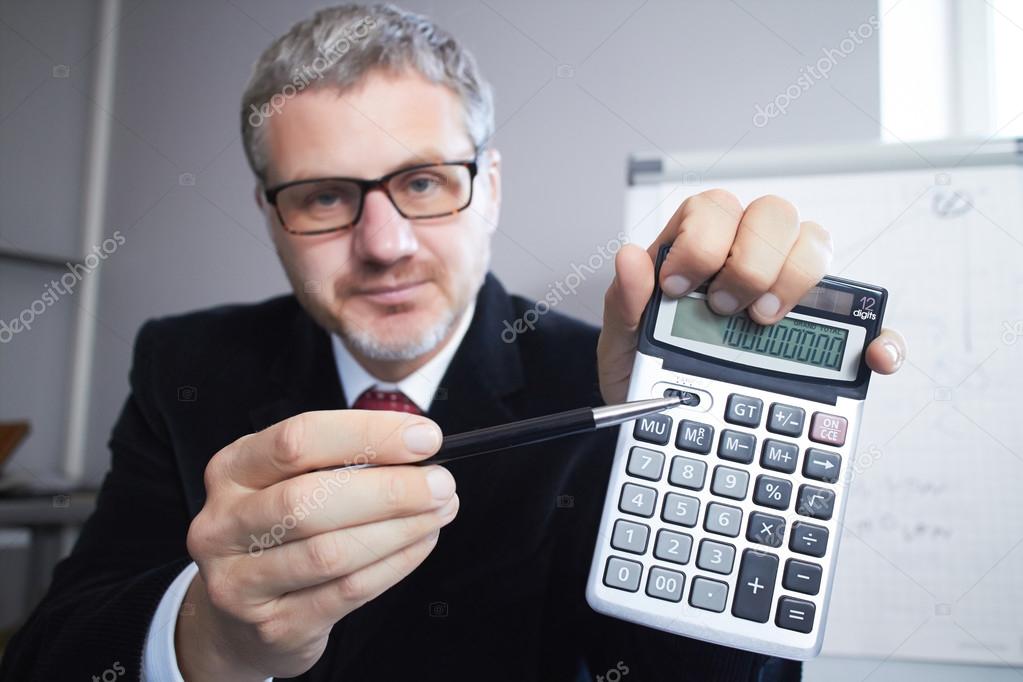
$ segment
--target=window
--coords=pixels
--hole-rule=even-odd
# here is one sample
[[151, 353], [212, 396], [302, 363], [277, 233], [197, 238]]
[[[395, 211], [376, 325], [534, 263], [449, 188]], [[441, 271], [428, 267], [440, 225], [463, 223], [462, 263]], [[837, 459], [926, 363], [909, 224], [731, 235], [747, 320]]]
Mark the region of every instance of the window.
[[1023, 136], [1023, 87], [1019, 85], [1023, 67], [1023, 4], [1017, 0], [880, 0], [881, 24], [880, 48], [882, 136], [885, 141], [904, 141], [964, 136], [1001, 137]]

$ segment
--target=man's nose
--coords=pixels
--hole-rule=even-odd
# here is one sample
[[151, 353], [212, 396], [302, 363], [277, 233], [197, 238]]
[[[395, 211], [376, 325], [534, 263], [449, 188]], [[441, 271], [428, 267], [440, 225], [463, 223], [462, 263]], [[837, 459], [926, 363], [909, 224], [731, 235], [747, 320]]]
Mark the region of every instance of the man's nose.
[[382, 190], [376, 189], [365, 194], [362, 215], [354, 227], [354, 246], [357, 256], [365, 260], [385, 264], [389, 264], [413, 254], [419, 247], [411, 222], [402, 216]]

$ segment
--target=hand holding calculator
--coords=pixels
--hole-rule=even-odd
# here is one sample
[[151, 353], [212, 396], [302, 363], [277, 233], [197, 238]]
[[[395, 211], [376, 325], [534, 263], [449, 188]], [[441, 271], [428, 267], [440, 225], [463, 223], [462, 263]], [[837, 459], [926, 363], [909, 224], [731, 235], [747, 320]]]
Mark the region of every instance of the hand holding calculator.
[[[598, 612], [678, 634], [770, 655], [803, 660], [816, 656], [821, 649], [861, 413], [871, 373], [865, 360], [866, 347], [879, 334], [888, 292], [882, 288], [825, 276], [786, 317], [771, 326], [758, 325], [743, 312], [721, 317], [707, 307], [705, 287], [678, 299], [667, 298], [657, 287], [644, 313], [628, 394], [629, 401], [672, 395], [682, 396], [683, 405], [625, 423], [621, 428], [587, 587], [587, 601]], [[663, 246], [656, 261], [658, 273], [669, 247]]]

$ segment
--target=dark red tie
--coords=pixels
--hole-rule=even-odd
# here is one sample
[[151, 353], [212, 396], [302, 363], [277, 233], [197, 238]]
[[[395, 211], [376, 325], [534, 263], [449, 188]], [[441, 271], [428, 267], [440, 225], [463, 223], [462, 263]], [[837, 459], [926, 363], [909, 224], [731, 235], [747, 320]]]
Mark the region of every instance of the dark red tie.
[[421, 415], [421, 411], [402, 391], [387, 391], [371, 388], [362, 393], [352, 405], [352, 409], [377, 410], [389, 410], [406, 412], [414, 414]]

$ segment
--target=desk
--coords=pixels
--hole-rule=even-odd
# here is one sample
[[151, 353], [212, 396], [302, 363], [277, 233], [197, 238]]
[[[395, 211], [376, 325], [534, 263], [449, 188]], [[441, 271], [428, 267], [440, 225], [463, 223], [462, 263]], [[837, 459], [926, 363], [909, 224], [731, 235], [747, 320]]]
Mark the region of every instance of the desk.
[[53, 568], [63, 555], [63, 530], [81, 526], [95, 508], [96, 490], [81, 490], [68, 493], [38, 492], [25, 492], [0, 496], [0, 527], [14, 527], [27, 528], [30, 532], [30, 550], [25, 595], [27, 608], [32, 609], [44, 595], [51, 580]]

